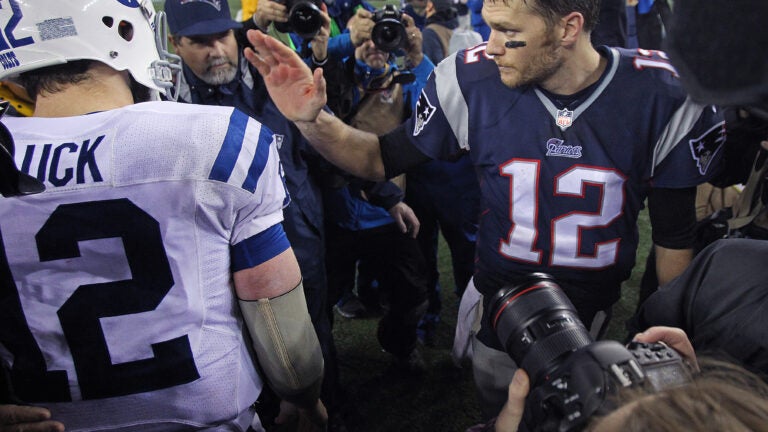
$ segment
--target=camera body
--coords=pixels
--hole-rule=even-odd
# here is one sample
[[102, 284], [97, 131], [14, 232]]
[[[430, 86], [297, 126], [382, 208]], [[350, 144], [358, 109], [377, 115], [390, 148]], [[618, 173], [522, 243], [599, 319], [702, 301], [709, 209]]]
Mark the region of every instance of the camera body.
[[283, 23], [274, 22], [275, 29], [284, 33], [295, 33], [304, 39], [312, 39], [318, 34], [322, 27], [323, 21], [322, 22], [321, 10], [322, 0], [278, 0], [278, 2], [286, 6], [288, 10], [288, 21]]
[[372, 20], [375, 22], [371, 32], [371, 38], [374, 44], [379, 50], [390, 53], [407, 46], [407, 35], [404, 24], [401, 19], [401, 13], [393, 4], [386, 4], [380, 9], [375, 11]]
[[623, 387], [645, 387], [654, 391], [686, 383], [691, 379], [690, 371], [676, 351], [660, 343], [650, 344], [632, 342], [626, 347], [615, 341], [593, 341], [568, 298], [551, 276], [534, 272], [517, 285], [502, 287], [491, 300], [489, 307], [491, 324], [510, 357], [530, 375], [531, 389], [527, 399], [523, 421], [529, 431], [579, 431], [585, 426], [591, 416], [606, 414], [615, 408], [610, 397]]

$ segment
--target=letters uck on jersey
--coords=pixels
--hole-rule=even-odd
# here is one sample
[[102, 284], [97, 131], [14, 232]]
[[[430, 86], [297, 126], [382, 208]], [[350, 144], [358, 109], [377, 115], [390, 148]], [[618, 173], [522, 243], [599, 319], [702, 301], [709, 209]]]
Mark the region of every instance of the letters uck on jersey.
[[62, 143], [27, 144], [19, 149], [18, 153], [22, 160], [20, 161], [21, 171], [36, 178], [40, 181], [55, 187], [60, 187], [90, 183], [96, 183], [104, 181], [96, 156], [105, 135], [100, 135], [90, 138], [80, 139]]

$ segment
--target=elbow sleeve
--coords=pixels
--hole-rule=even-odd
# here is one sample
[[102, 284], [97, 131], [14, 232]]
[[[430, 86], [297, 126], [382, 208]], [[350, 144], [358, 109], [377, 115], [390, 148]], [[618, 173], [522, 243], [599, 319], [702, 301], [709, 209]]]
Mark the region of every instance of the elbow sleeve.
[[278, 297], [253, 301], [239, 300], [239, 304], [257, 356], [268, 381], [275, 392], [282, 398], [302, 408], [308, 408], [314, 405], [319, 397], [323, 374], [323, 359], [317, 336], [309, 316], [301, 282], [296, 288]]

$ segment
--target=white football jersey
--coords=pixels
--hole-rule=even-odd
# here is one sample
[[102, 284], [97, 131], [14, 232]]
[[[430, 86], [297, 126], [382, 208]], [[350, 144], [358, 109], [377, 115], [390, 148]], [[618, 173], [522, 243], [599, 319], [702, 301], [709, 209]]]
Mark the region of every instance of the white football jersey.
[[52, 418], [63, 422], [69, 431], [116, 430], [245, 430], [255, 418], [252, 406], [263, 386], [254, 368], [233, 289], [230, 247], [282, 221], [282, 209], [288, 201], [275, 143], [270, 130], [235, 109], [161, 102], [149, 102], [83, 116], [64, 118], [4, 118], [16, 144], [15, 157], [18, 167], [45, 182], [47, 190], [39, 195], [0, 199], [0, 278], [0, 357], [11, 368], [16, 395], [22, 400], [52, 409]]

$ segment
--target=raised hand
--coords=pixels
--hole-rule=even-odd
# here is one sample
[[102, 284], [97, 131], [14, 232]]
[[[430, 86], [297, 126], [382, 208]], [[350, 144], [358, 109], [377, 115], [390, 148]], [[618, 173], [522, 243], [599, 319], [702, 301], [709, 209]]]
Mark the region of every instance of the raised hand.
[[249, 30], [247, 36], [254, 49], [248, 47], [243, 51], [246, 58], [259, 72], [262, 76], [272, 99], [284, 116], [292, 121], [300, 121], [311, 122], [315, 121], [326, 103], [326, 84], [320, 67], [313, 74], [309, 67], [302, 61], [296, 53], [281, 42], [256, 30]]

